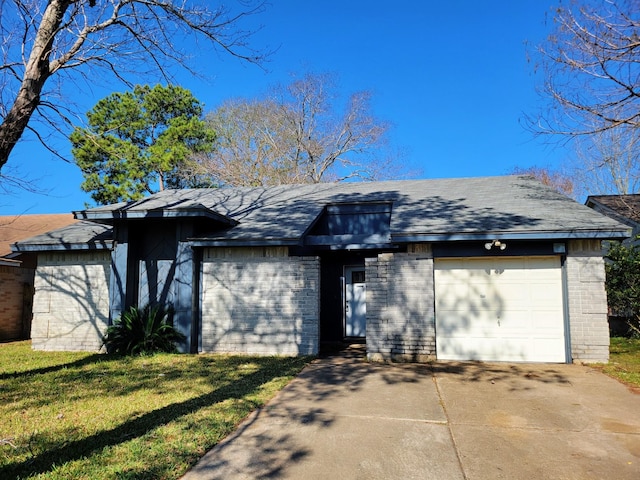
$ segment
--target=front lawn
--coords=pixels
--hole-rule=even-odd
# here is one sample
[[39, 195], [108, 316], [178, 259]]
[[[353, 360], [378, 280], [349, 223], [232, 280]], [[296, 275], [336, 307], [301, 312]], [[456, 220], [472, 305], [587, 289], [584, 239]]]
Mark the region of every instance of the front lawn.
[[634, 338], [612, 337], [610, 343], [610, 360], [608, 364], [602, 366], [602, 371], [607, 374], [631, 386], [640, 388], [640, 339]]
[[33, 352], [29, 342], [0, 344], [0, 478], [77, 479], [174, 479], [180, 477], [209, 449], [230, 433], [250, 412], [266, 403], [304, 367], [309, 358], [161, 354], [144, 357], [117, 357], [85, 353]]

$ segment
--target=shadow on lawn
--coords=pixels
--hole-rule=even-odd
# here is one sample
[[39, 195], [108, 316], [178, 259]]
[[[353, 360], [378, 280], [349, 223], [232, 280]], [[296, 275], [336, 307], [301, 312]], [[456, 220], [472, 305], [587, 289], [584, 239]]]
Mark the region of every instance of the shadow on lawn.
[[104, 363], [121, 359], [121, 357], [111, 355], [99, 354], [94, 354], [77, 360], [50, 366], [19, 371], [0, 373], [0, 380], [13, 379], [35, 375], [41, 375], [69, 369], [80, 368], [89, 365], [94, 365], [102, 362]]
[[[65, 443], [61, 446], [53, 446], [45, 451], [19, 463], [8, 464], [0, 468], [0, 478], [26, 477], [49, 472], [55, 467], [96, 454], [106, 448], [118, 445], [144, 435], [161, 426], [214, 404], [230, 399], [240, 399], [257, 391], [265, 383], [273, 379], [275, 375], [283, 375], [282, 369], [277, 372], [270, 371], [268, 361], [258, 370], [219, 388], [214, 391], [180, 403], [174, 403], [134, 418], [110, 430], [102, 431], [82, 439]], [[157, 475], [166, 476], [167, 472], [158, 472], [158, 466], [146, 465], [144, 471], [135, 473], [135, 478], [153, 478]], [[301, 362], [307, 361], [299, 357], [291, 357], [291, 368], [297, 369]], [[304, 456], [306, 452], [291, 451], [291, 456], [296, 457]], [[286, 447], [285, 438], [276, 439]], [[234, 424], [227, 427], [233, 428]]]

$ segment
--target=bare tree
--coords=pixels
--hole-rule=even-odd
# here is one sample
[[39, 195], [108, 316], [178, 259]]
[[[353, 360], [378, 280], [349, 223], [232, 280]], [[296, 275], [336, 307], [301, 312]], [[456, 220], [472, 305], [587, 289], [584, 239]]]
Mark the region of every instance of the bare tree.
[[58, 129], [69, 121], [71, 99], [58, 97], [63, 85], [75, 85], [80, 78], [90, 83], [104, 77], [122, 82], [131, 88], [140, 75], [155, 73], [170, 83], [172, 67], [178, 67], [196, 73], [183, 49], [186, 41], [205, 41], [197, 48], [222, 51], [251, 62], [258, 62], [263, 56], [248, 47], [249, 32], [239, 29], [243, 17], [263, 11], [263, 2], [248, 0], [242, 3], [246, 10], [234, 14], [225, 9], [210, 6], [211, 2], [151, 0], [0, 0], [1, 65], [0, 72], [0, 169], [5, 165], [13, 148], [27, 129], [31, 130], [48, 146], [43, 131], [30, 126], [35, 116], [49, 126]]
[[559, 171], [556, 171], [549, 168], [534, 166], [525, 168], [517, 167], [513, 169], [512, 173], [518, 175], [528, 175], [535, 178], [545, 185], [550, 186], [558, 192], [571, 197], [575, 196], [574, 181], [568, 176]]
[[219, 184], [253, 186], [300, 183], [317, 183], [327, 181], [340, 181], [348, 178], [373, 179], [400, 175], [401, 167], [392, 162], [387, 145], [388, 125], [371, 114], [370, 92], [358, 92], [351, 95], [342, 110], [335, 107], [334, 102], [337, 96], [334, 79], [330, 74], [307, 74], [287, 85], [277, 87], [263, 99], [255, 100], [234, 99], [225, 103], [208, 117], [211, 127], [217, 134], [218, 145], [213, 153], [197, 157], [191, 173], [208, 174]]
[[537, 133], [548, 133], [571, 137], [589, 135], [620, 127], [633, 127], [636, 132], [640, 124], [640, 3], [636, 0], [585, 0], [556, 8], [554, 17], [555, 28], [545, 43], [539, 48], [540, 62], [543, 78], [542, 92], [548, 100], [548, 108], [537, 117], [529, 117], [529, 124]]
[[596, 195], [613, 194], [622, 195], [640, 192], [640, 138], [637, 133], [638, 127], [621, 126], [617, 128], [603, 131], [589, 136], [576, 139], [576, 157], [569, 165], [576, 188], [584, 195]]

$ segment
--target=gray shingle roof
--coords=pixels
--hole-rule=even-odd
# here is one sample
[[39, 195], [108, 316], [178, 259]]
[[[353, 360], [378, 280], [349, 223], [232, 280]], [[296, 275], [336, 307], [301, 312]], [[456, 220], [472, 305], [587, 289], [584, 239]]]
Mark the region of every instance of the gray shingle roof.
[[78, 250], [111, 248], [112, 244], [112, 226], [104, 225], [86, 221], [80, 221], [65, 227], [42, 234], [14, 243], [11, 247], [14, 252], [35, 251], [64, 250]]
[[564, 196], [527, 175], [494, 177], [305, 185], [287, 185], [275, 187], [167, 190], [133, 203], [112, 205], [76, 212], [77, 217], [107, 224], [125, 218], [196, 216], [214, 219], [227, 225], [224, 230], [194, 239], [200, 244], [227, 244], [298, 243], [328, 204], [375, 202], [388, 202], [392, 204], [390, 231], [392, 240], [397, 242], [455, 240], [498, 237], [503, 238], [614, 238], [628, 236], [628, 227]]

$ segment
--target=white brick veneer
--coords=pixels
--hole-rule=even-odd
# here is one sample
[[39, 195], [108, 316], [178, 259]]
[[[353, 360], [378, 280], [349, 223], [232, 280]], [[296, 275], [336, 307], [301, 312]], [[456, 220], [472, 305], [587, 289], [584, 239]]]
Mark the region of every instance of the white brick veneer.
[[202, 326], [201, 351], [206, 352], [300, 355], [317, 354], [319, 347], [319, 292], [320, 266], [318, 257], [288, 257], [286, 248], [211, 248], [204, 251], [202, 269]]
[[607, 301], [604, 281], [605, 277], [604, 263], [601, 251], [601, 242], [597, 240], [573, 240], [568, 243], [568, 253], [565, 266], [567, 278], [567, 302], [570, 328], [571, 354], [573, 362], [607, 362], [609, 357], [609, 333], [607, 317]]
[[433, 271], [433, 257], [429, 245], [410, 245], [407, 253], [381, 254], [376, 258], [366, 259], [367, 297], [367, 354], [369, 359], [377, 361], [425, 361], [435, 359], [435, 325]]
[[97, 351], [101, 348], [102, 338], [108, 325], [109, 309], [109, 295], [108, 290], [110, 266], [110, 252], [61, 252], [39, 254], [34, 283], [35, 291], [31, 335], [33, 348], [37, 350], [84, 351]]

